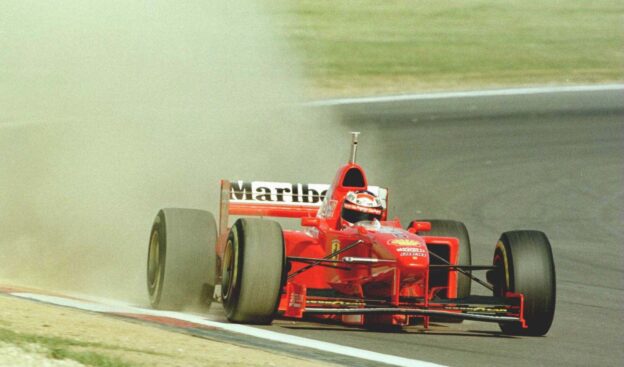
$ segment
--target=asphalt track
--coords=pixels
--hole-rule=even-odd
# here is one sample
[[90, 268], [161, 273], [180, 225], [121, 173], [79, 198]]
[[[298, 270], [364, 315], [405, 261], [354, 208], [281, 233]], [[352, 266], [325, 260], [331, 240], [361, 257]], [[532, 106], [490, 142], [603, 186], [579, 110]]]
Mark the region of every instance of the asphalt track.
[[[624, 332], [622, 326], [624, 311], [623, 257], [624, 151], [624, 90], [607, 91], [549, 93], [525, 95], [447, 98], [360, 104], [355, 103], [326, 107], [337, 109], [347, 126], [362, 133], [358, 160], [368, 171], [369, 182], [390, 187], [391, 211], [406, 223], [412, 218], [447, 218], [464, 221], [470, 232], [473, 249], [473, 264], [490, 263], [495, 244], [501, 232], [514, 229], [538, 229], [547, 233], [553, 246], [557, 275], [557, 308], [553, 326], [546, 337], [510, 337], [500, 334], [497, 325], [472, 322], [449, 326], [439, 325], [426, 332], [417, 326], [400, 333], [380, 333], [334, 326], [279, 321], [267, 329], [404, 357], [456, 366], [508, 365], [513, 366], [621, 365], [624, 360]], [[475, 286], [473, 292], [484, 293], [483, 287]]]
[[[342, 116], [344, 127], [362, 132], [358, 161], [367, 170], [370, 183], [390, 187], [390, 215], [397, 215], [405, 223], [414, 218], [447, 218], [464, 221], [470, 232], [473, 251], [473, 264], [487, 264], [491, 262], [494, 245], [502, 231], [514, 229], [538, 229], [547, 233], [553, 246], [557, 273], [558, 297], [554, 325], [546, 337], [511, 337], [500, 334], [497, 325], [467, 321], [460, 325], [435, 324], [427, 332], [417, 325], [400, 332], [375, 332], [329, 324], [278, 320], [263, 330], [321, 341], [404, 358], [410, 366], [409, 359], [454, 366], [474, 366], [495, 365], [523, 366], [620, 365], [624, 359], [622, 323], [624, 292], [621, 245], [624, 241], [623, 225], [624, 149], [624, 91], [620, 89], [598, 91], [409, 99], [398, 101], [356, 102], [309, 108], [330, 108]], [[235, 324], [229, 332], [215, 324], [226, 321], [219, 307], [213, 307], [209, 315], [172, 315], [207, 324], [210, 328], [168, 326], [202, 337], [227, 341], [352, 366], [375, 365], [379, 362], [314, 350], [237, 334]], [[474, 286], [473, 293], [487, 294], [484, 289]], [[109, 310], [100, 312], [128, 314]]]

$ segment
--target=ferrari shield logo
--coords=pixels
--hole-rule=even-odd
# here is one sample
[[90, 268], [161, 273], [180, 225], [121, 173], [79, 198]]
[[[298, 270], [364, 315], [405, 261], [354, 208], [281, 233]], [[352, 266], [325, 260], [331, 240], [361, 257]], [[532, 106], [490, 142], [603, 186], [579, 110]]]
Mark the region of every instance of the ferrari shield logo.
[[[341, 244], [339, 240], [335, 239], [331, 241], [331, 253], [334, 253], [340, 250]], [[338, 260], [338, 255], [335, 255], [330, 258], [333, 260]], [[337, 263], [333, 264], [336, 265], [337, 265]]]

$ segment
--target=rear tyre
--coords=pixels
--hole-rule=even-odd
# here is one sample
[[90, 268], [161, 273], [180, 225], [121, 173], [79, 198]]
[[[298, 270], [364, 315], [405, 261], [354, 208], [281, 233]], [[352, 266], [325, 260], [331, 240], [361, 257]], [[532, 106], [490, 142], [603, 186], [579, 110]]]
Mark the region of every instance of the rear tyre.
[[546, 334], [550, 328], [554, 317], [556, 294], [556, 283], [554, 262], [550, 243], [544, 232], [523, 230], [506, 232], [502, 234], [495, 248], [494, 264], [500, 267], [494, 278], [494, 296], [502, 296], [507, 292], [522, 293], [525, 299], [524, 316], [528, 328], [524, 328], [518, 323], [499, 323], [501, 329], [505, 334], [539, 336]]
[[147, 287], [151, 306], [157, 309], [170, 310], [179, 310], [185, 307], [194, 306], [209, 306], [212, 298], [216, 281], [216, 240], [217, 236], [216, 223], [212, 214], [206, 211], [193, 209], [166, 208], [160, 210], [155, 218], [150, 235], [147, 266]]
[[227, 317], [232, 322], [256, 324], [270, 324], [274, 318], [281, 294], [285, 264], [284, 241], [281, 227], [277, 222], [253, 218], [242, 218], [235, 222], [229, 233], [224, 252], [222, 263], [222, 280], [221, 289], [224, 309]]
[[[419, 232], [418, 235], [429, 236], [453, 237], [459, 239], [458, 265], [472, 265], [471, 258], [471, 246], [468, 232], [465, 226], [462, 222], [450, 220], [418, 220], [431, 223], [431, 230], [426, 232]], [[471, 291], [471, 279], [467, 276], [459, 272], [457, 273], [457, 298], [461, 298], [469, 296]], [[448, 319], [452, 322], [460, 322], [463, 320], [452, 319]], [[409, 227], [411, 227], [411, 222]]]

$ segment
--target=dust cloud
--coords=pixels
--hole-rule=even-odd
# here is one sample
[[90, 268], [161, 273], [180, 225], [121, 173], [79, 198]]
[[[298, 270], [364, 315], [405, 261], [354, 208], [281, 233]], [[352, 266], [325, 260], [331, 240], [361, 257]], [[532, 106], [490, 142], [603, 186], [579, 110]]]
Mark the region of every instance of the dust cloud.
[[254, 2], [200, 1], [108, 1], [102, 3], [76, 0], [35, 2], [9, 1], [0, 3], [0, 278], [35, 286], [75, 291], [145, 303], [145, 269], [148, 235], [154, 215], [160, 207], [187, 207], [217, 210], [219, 178], [329, 182], [337, 165], [347, 159], [349, 135], [329, 116], [296, 105], [303, 100], [297, 61], [272, 31], [270, 20]]

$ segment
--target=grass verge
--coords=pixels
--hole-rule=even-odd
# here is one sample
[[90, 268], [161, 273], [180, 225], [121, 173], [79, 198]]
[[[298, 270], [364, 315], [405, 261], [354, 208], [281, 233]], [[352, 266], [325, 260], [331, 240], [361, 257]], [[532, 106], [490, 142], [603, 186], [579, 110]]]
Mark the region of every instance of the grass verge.
[[315, 86], [328, 92], [352, 94], [358, 92], [422, 90], [511, 85], [590, 83], [624, 80], [624, 2], [617, 0], [567, 0], [552, 2], [537, 0], [512, 0], [503, 2], [491, 0], [418, 1], [412, 0], [394, 0], [386, 1], [362, 0], [357, 2], [326, 0], [311, 0], [267, 2], [278, 23], [278, 30], [299, 53], [304, 65], [304, 71]]
[[84, 349], [90, 348], [107, 349], [117, 349], [128, 350], [119, 347], [96, 343], [83, 342], [66, 338], [52, 337], [16, 333], [10, 330], [0, 328], [0, 341], [10, 343], [22, 347], [33, 344], [43, 347], [47, 352], [47, 357], [55, 359], [70, 359], [81, 363], [85, 365], [97, 367], [130, 367], [135, 366], [116, 358], [107, 356]]

